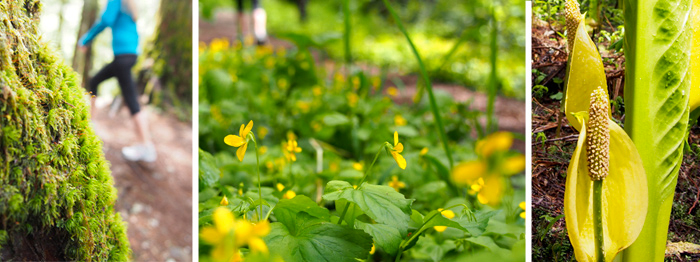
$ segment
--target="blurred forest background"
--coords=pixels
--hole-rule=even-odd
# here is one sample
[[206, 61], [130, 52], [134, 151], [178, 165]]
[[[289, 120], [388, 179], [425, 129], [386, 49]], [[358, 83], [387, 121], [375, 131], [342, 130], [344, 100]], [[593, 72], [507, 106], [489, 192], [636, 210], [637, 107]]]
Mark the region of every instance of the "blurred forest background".
[[[497, 60], [496, 87], [501, 95], [522, 100], [525, 94], [523, 73], [525, 66], [524, 3], [517, 0], [430, 1], [400, 0], [394, 2], [400, 17], [407, 25], [407, 29], [425, 62], [428, 71], [433, 81], [462, 85], [472, 90], [487, 91], [492, 68], [491, 58]], [[324, 55], [339, 61], [345, 56], [343, 38], [344, 26], [343, 1], [273, 0], [262, 0], [261, 4], [267, 12], [268, 22], [268, 31], [272, 36], [293, 42], [301, 40], [300, 36], [306, 36], [312, 40], [310, 44]], [[351, 35], [349, 40], [352, 60], [358, 63], [387, 70], [396, 70], [406, 73], [418, 73], [419, 67], [408, 45], [381, 0], [349, 1]], [[204, 20], [200, 24], [200, 41], [208, 43], [215, 38], [222, 37], [234, 38], [235, 32], [223, 29], [215, 25], [228, 21], [235, 22], [232, 17], [236, 0], [200, 0], [200, 17]]]
[[[115, 208], [128, 224], [128, 235], [133, 253], [131, 258], [135, 261], [191, 261], [192, 256], [191, 243], [191, 172], [192, 146], [191, 137], [192, 83], [192, 34], [192, 0], [135, 0], [138, 10], [137, 24], [140, 41], [138, 62], [133, 69], [142, 104], [149, 113], [149, 121], [159, 158], [155, 163], [147, 165], [123, 160], [120, 149], [136, 141], [136, 135], [128, 110], [123, 106], [119, 87], [115, 78], [105, 81], [100, 87], [95, 109], [92, 116], [93, 128], [103, 141], [105, 154], [111, 165], [111, 170], [119, 195]], [[100, 18], [108, 0], [43, 0], [40, 27], [43, 39], [62, 56], [66, 64], [71, 65], [81, 76], [83, 83], [113, 59], [110, 29], [105, 29], [95, 40], [85, 53], [78, 51], [77, 40]]]

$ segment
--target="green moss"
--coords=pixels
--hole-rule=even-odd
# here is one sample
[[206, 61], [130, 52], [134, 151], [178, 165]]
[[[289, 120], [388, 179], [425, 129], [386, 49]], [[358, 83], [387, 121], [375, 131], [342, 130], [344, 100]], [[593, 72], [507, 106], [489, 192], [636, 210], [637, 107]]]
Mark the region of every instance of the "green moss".
[[113, 207], [117, 195], [101, 143], [90, 126], [84, 91], [78, 82], [76, 74], [55, 55], [53, 50], [40, 41], [37, 31], [39, 13], [41, 6], [39, 0], [0, 1], [0, 260], [43, 260], [126, 261], [130, 252], [125, 223]]

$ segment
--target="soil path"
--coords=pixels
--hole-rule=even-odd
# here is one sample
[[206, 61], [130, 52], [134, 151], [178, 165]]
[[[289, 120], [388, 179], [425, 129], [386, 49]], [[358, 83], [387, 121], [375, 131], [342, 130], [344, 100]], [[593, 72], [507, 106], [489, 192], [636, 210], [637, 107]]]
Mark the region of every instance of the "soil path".
[[160, 115], [147, 107], [143, 109], [148, 112], [154, 141], [158, 155], [158, 160], [151, 164], [128, 162], [121, 156], [121, 148], [132, 144], [136, 139], [136, 134], [127, 109], [123, 108], [111, 118], [108, 113], [108, 108], [97, 108], [93, 117], [96, 132], [103, 141], [105, 154], [111, 165], [112, 174], [118, 191], [118, 199], [115, 207], [128, 224], [128, 236], [133, 252], [132, 261], [192, 261], [192, 220], [191, 216], [192, 200], [192, 128], [190, 124], [181, 122], [168, 115]]
[[[199, 24], [199, 37], [200, 41], [207, 44], [217, 38], [227, 38], [231, 41], [238, 39], [236, 35], [237, 31], [235, 13], [230, 9], [226, 9], [216, 12], [214, 17], [211, 21], [200, 19]], [[525, 101], [499, 96], [496, 100], [494, 107], [495, 113], [497, 116], [499, 129], [501, 130], [525, 134]], [[456, 101], [465, 102], [472, 99], [471, 108], [485, 113], [487, 105], [487, 94], [475, 91], [456, 84], [437, 83], [433, 83], [433, 88], [450, 94], [454, 97]], [[416, 92], [416, 85], [418, 81], [418, 75], [408, 75], [390, 74], [388, 78], [399, 77], [404, 83], [406, 88], [400, 91], [398, 97], [394, 100], [398, 103], [409, 103]], [[275, 38], [273, 34], [270, 38], [269, 43], [275, 47], [281, 46], [288, 47], [294, 46], [286, 41]], [[340, 66], [333, 61], [323, 61], [322, 64], [326, 67], [328, 72], [332, 72], [334, 68]], [[525, 141], [516, 140], [513, 147], [521, 152], [525, 152]], [[377, 73], [380, 69], [367, 65], [359, 65], [365, 70]], [[251, 18], [246, 14], [244, 18], [251, 25]], [[242, 33], [247, 34], [245, 27]], [[387, 81], [386, 85], [394, 85]]]

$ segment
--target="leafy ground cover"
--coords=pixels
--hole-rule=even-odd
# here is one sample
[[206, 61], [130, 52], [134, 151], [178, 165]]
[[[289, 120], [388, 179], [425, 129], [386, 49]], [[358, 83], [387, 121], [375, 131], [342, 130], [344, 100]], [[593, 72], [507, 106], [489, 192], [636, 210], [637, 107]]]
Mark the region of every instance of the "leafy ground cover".
[[[483, 126], [485, 114], [472, 108], [468, 102], [455, 102], [451, 94], [435, 90], [436, 110], [431, 109], [426, 94], [414, 104], [411, 100], [399, 104], [394, 100], [401, 91], [383, 76], [356, 68], [328, 70], [318, 64], [307, 48], [261, 47], [220, 39], [200, 48], [199, 219], [200, 261], [217, 261], [240, 257], [253, 261], [281, 258], [287, 261], [317, 260], [323, 258], [345, 261], [365, 260], [376, 261], [406, 260], [447, 261], [498, 257], [506, 261], [523, 261], [525, 256], [524, 203], [525, 196], [524, 155], [510, 149], [517, 134], [488, 130]], [[446, 134], [448, 151], [444, 150], [439, 132]], [[441, 117], [444, 129], [438, 128], [434, 111]]]
[[[566, 69], [567, 53], [563, 7], [564, 1], [537, 1], [533, 6], [534, 14], [532, 34], [533, 80], [532, 96], [533, 120], [532, 146], [533, 220], [533, 260], [562, 261], [574, 261], [573, 250], [566, 231], [563, 205], [567, 167], [578, 138], [578, 132], [572, 127], [561, 113], [561, 102]], [[680, 243], [699, 243], [698, 194], [699, 171], [697, 163], [698, 126], [693, 126], [690, 130], [686, 151], [675, 193], [666, 254], [666, 261], [696, 261], [699, 257], [695, 250], [679, 248]], [[624, 33], [621, 17], [622, 10], [615, 1], [601, 1], [600, 25], [590, 34], [602, 55], [611, 101], [612, 116], [618, 123], [622, 123], [625, 115], [624, 90], [625, 57], [622, 48], [622, 40]], [[587, 10], [588, 2], [583, 2], [581, 9]]]

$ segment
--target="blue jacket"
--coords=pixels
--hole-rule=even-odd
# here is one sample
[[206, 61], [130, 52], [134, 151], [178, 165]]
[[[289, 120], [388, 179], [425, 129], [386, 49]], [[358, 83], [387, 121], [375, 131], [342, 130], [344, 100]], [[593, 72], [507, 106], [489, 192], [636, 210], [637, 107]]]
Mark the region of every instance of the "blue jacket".
[[127, 54], [138, 54], [138, 48], [139, 38], [135, 21], [133, 19], [127, 10], [125, 10], [126, 6], [122, 4], [122, 0], [108, 0], [107, 6], [99, 21], [81, 38], [80, 43], [83, 45], [87, 45], [99, 34], [106, 28], [110, 26], [112, 33], [112, 44], [114, 55]]

